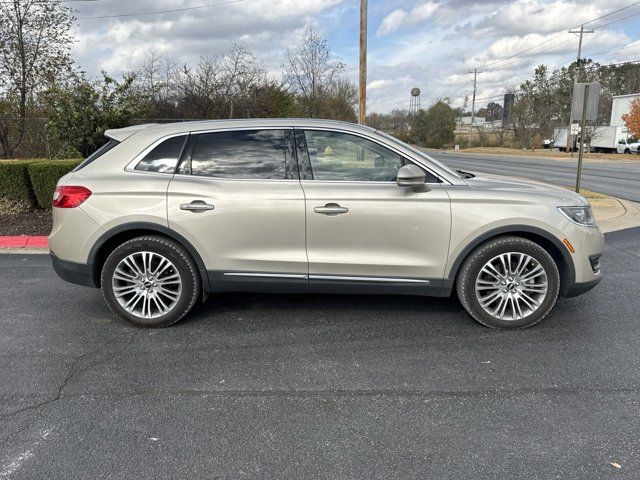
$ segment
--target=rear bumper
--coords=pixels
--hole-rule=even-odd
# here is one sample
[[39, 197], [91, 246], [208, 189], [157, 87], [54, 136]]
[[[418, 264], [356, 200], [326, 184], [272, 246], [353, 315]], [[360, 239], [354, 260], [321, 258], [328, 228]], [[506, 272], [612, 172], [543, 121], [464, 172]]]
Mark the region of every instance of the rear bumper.
[[588, 282], [572, 283], [568, 285], [561, 294], [561, 296], [566, 298], [575, 297], [583, 294], [592, 289], [599, 284], [602, 279], [602, 275]]
[[96, 288], [97, 286], [94, 281], [93, 276], [93, 269], [91, 264], [86, 264], [78, 263], [62, 260], [52, 253], [50, 254], [53, 268], [59, 277], [68, 282], [84, 286], [92, 287]]

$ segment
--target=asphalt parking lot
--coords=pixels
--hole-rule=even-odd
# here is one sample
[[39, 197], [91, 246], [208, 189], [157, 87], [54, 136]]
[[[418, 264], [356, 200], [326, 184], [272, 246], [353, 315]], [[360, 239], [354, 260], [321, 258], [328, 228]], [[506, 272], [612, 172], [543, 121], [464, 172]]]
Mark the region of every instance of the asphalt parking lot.
[[56, 278], [45, 255], [0, 255], [0, 479], [168, 478], [453, 478], [640, 478], [640, 232], [638, 228], [608, 234], [603, 264], [606, 278], [594, 291], [576, 299], [561, 299], [550, 316], [535, 328], [511, 332], [492, 331], [471, 321], [456, 300], [407, 297], [226, 295], [211, 298], [182, 323], [164, 330], [139, 330], [113, 320], [98, 291], [70, 285]]

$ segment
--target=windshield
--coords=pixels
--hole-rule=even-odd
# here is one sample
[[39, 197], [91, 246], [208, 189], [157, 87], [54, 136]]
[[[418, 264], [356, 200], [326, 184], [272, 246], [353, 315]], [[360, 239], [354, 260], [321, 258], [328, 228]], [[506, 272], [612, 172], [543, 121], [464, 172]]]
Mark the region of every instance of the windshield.
[[413, 146], [401, 141], [393, 136], [379, 130], [375, 132], [388, 140], [398, 145], [400, 145], [411, 150], [415, 154], [429, 162], [434, 164], [451, 175], [458, 178], [464, 178], [459, 172], [452, 169], [446, 165]]

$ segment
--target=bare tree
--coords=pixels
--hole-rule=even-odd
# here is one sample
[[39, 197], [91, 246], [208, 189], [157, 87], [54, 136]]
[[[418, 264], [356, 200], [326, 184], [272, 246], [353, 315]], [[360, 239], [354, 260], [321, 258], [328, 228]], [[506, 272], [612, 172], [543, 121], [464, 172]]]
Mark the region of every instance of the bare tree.
[[0, 142], [5, 158], [11, 158], [24, 138], [29, 100], [42, 85], [45, 79], [55, 77], [73, 65], [68, 52], [72, 39], [70, 31], [74, 17], [73, 10], [58, 1], [24, 0], [8, 0], [0, 3], [0, 100], [4, 104], [3, 113], [7, 111], [17, 116], [17, 120], [5, 117], [6, 112], [0, 120]]
[[144, 62], [134, 71], [127, 75], [133, 78], [133, 90], [140, 100], [144, 114], [153, 117], [167, 117], [174, 118], [177, 114], [176, 110], [178, 93], [177, 89], [178, 77], [180, 72], [177, 63], [170, 57], [162, 57], [153, 49], [146, 57]]
[[182, 111], [187, 117], [196, 118], [220, 118], [221, 104], [219, 96], [219, 92], [222, 82], [219, 64], [219, 59], [212, 57], [201, 57], [195, 68], [191, 68], [186, 65], [181, 69], [179, 79], [181, 94], [180, 107]]
[[294, 50], [287, 50], [287, 61], [282, 66], [285, 74], [284, 82], [298, 97], [305, 114], [311, 117], [318, 117], [321, 113], [323, 96], [335, 83], [338, 76], [345, 70], [345, 64], [338, 60], [333, 59], [327, 41], [310, 28], [306, 33], [300, 45]]
[[[222, 93], [224, 99], [229, 106], [228, 118], [232, 118], [237, 114], [233, 107], [240, 103], [247, 103], [251, 96], [251, 92], [259, 85], [266, 84], [266, 72], [258, 63], [252, 52], [251, 52], [243, 45], [234, 43], [231, 50], [222, 57], [221, 65], [222, 83]], [[245, 115], [248, 106], [245, 104]]]

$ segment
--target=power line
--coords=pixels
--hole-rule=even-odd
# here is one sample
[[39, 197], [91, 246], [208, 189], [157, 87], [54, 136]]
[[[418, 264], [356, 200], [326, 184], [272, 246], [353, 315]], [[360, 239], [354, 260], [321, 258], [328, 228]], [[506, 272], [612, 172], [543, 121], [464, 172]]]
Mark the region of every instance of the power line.
[[[520, 56], [525, 53], [535, 49], [553, 40], [553, 37], [557, 37], [561, 32], [557, 32], [555, 35], [537, 44], [520, 51], [508, 57], [485, 64], [478, 68], [486, 68], [492, 65], [500, 64], [507, 60]], [[640, 4], [640, 0], [621, 8], [582, 23], [581, 25], [586, 25], [619, 12]], [[638, 12], [606, 23], [592, 28], [601, 28], [617, 22], [625, 20], [639, 14], [640, 12]], [[564, 42], [550, 48], [551, 49], [568, 42]], [[543, 53], [550, 50], [544, 50], [537, 53]], [[576, 28], [580, 28], [579, 24]]]
[[[565, 41], [552, 46], [546, 49], [525, 56], [520, 58], [517, 58], [509, 62], [505, 63], [501, 65], [497, 68], [491, 69], [489, 70], [495, 70], [504, 68], [505, 66], [520, 62], [522, 60], [536, 56], [550, 51], [556, 48], [566, 44], [572, 41], [572, 38]], [[506, 60], [508, 59], [503, 59]]]
[[[636, 59], [623, 62], [619, 62], [606, 64], [595, 64], [588, 66], [588, 70], [591, 71], [601, 68], [605, 67], [618, 66], [630, 64], [640, 64], [640, 59]], [[503, 98], [504, 94], [499, 94], [491, 96], [476, 98], [476, 102], [489, 100]], [[554, 86], [559, 84], [558, 80], [557, 82], [550, 81], [549, 84], [550, 86]], [[520, 92], [522, 91], [519, 87], [516, 91]], [[525, 79], [522, 83], [529, 79]], [[574, 61], [573, 59], [570, 61]]]
[[[603, 18], [607, 17], [636, 5], [640, 4], [640, 1], [636, 1], [626, 6], [613, 11], [595, 18], [586, 22], [582, 23], [581, 25], [586, 25], [590, 23], [592, 23]], [[576, 25], [577, 26], [571, 27], [572, 29], [580, 27], [580, 25]]]
[[637, 43], [633, 44], [611, 50], [606, 51], [596, 52], [589, 54], [585, 54], [584, 57], [587, 58], [591, 58], [600, 55], [616, 52], [630, 48], [639, 47], [640, 47], [640, 43]]
[[611, 24], [626, 20], [640, 14], [640, 10], [639, 12], [634, 13], [624, 17], [608, 22], [604, 24], [599, 25], [593, 28], [602, 28]]
[[230, 1], [190, 7], [177, 8], [173, 9], [146, 12], [130, 13], [107, 15], [87, 17], [78, 17], [78, 21], [79, 20], [104, 19], [113, 18], [139, 16], [159, 14], [166, 13], [172, 13], [206, 8], [231, 4], [238, 3], [245, 1], [246, 0], [230, 0]]
[[[488, 63], [481, 66], [481, 68], [485, 68], [492, 65], [503, 62], [512, 58], [519, 56], [523, 53], [530, 51], [551, 41], [551, 38], [537, 44], [533, 46], [518, 52], [508, 57]], [[553, 35], [555, 36], [559, 35], [559, 32]]]

